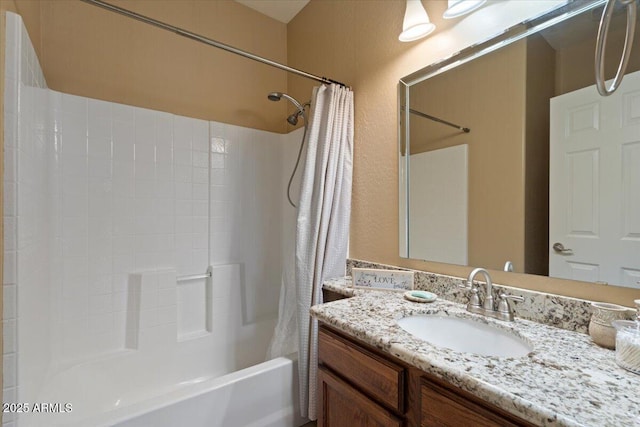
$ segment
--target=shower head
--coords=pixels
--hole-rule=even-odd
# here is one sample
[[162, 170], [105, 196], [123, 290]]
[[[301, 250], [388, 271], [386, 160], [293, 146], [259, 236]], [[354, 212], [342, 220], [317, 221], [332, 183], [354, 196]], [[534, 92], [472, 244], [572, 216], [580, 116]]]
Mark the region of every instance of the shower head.
[[282, 94], [278, 92], [272, 92], [268, 94], [268, 99], [275, 102], [280, 101]]
[[287, 122], [294, 126], [297, 125], [299, 116], [302, 115], [305, 119], [306, 121], [306, 117], [304, 114], [304, 109], [309, 106], [310, 106], [310, 102], [308, 102], [303, 105], [302, 104], [302, 109], [301, 109], [287, 117]]
[[287, 117], [287, 122], [292, 125], [294, 126], [297, 125], [298, 121], [298, 117], [301, 112], [299, 110], [297, 113], [291, 114], [291, 115]]
[[[280, 101], [283, 97], [288, 100], [297, 108], [299, 112], [303, 112], [304, 108], [297, 100], [285, 93], [277, 92], [272, 92], [268, 94], [268, 99], [275, 102], [276, 101]], [[286, 120], [290, 122], [291, 123], [288, 119]]]

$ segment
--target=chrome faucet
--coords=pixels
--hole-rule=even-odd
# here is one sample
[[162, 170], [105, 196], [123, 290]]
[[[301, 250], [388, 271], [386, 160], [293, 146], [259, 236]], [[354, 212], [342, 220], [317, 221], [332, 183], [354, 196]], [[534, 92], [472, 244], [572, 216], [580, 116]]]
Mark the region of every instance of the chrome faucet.
[[475, 277], [479, 274], [484, 275], [486, 287], [485, 298], [483, 306], [484, 310], [494, 310], [494, 300], [492, 291], [493, 291], [491, 278], [487, 270], [483, 268], [475, 268], [470, 274], [467, 280], [467, 287], [473, 287], [473, 281]]
[[[487, 270], [483, 268], [475, 268], [469, 275], [465, 286], [461, 286], [471, 291], [471, 296], [467, 308], [468, 311], [506, 321], [513, 321], [514, 317], [513, 312], [509, 304], [509, 300], [524, 301], [523, 297], [505, 294], [506, 293], [500, 293], [497, 309], [495, 307], [493, 293], [493, 286], [491, 278]], [[485, 295], [484, 302], [481, 302], [478, 292], [477, 286], [474, 282], [475, 277], [479, 274], [483, 274], [485, 281]]]

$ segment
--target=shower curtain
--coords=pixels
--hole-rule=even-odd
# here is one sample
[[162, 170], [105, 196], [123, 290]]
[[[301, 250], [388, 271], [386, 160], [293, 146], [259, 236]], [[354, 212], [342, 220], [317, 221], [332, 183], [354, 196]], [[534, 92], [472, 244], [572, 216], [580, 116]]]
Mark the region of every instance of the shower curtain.
[[[295, 241], [295, 263], [284, 262], [278, 321], [268, 352], [268, 358], [283, 356], [297, 351], [300, 388], [300, 404], [302, 415], [316, 420], [317, 334], [317, 322], [311, 319], [309, 312], [311, 306], [322, 302], [322, 282], [329, 278], [345, 275], [351, 200], [353, 148], [353, 92], [346, 88], [333, 84], [314, 88], [307, 134], [304, 167], [300, 186]], [[290, 241], [285, 237], [285, 250], [293, 255], [293, 235]]]
[[322, 283], [326, 279], [345, 275], [351, 203], [353, 152], [353, 92], [346, 88], [333, 84], [329, 86], [323, 85], [314, 89], [307, 143], [307, 152], [301, 187], [297, 219], [295, 276], [297, 291], [297, 311], [299, 342], [298, 362], [301, 406], [302, 415], [314, 420], [316, 416], [317, 340], [317, 321], [310, 318], [309, 310], [311, 306], [322, 302]]

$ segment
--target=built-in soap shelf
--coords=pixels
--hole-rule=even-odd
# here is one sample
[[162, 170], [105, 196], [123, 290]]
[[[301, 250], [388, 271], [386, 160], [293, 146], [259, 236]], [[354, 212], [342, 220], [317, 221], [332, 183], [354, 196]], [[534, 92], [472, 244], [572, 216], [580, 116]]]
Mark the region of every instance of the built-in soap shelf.
[[207, 336], [212, 332], [212, 306], [211, 302], [212, 298], [212, 282], [211, 278], [203, 278], [195, 280], [177, 283], [177, 299], [178, 303], [177, 324], [177, 340], [180, 342]]
[[175, 270], [139, 272], [129, 274], [125, 342], [125, 348], [134, 350], [151, 347], [158, 342], [163, 344], [189, 341], [209, 336], [213, 330], [215, 318], [220, 324], [228, 311], [230, 289], [240, 286], [240, 264], [229, 264], [210, 267], [211, 276], [182, 281], [178, 281]]
[[151, 335], [146, 333], [152, 330], [156, 336], [162, 329], [165, 335], [175, 335], [177, 328], [177, 313], [178, 307], [176, 274], [174, 270], [131, 273], [129, 276], [128, 287], [127, 312], [125, 343], [125, 348], [139, 349], [144, 335]]

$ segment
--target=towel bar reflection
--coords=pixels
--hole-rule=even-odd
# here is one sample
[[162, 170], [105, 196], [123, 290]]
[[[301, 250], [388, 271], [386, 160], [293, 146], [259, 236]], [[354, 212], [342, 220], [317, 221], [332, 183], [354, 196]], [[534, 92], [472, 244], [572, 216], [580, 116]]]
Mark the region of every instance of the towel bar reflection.
[[409, 109], [410, 113], [417, 115], [421, 117], [429, 119], [446, 125], [460, 130], [461, 131], [465, 133], [469, 133], [471, 131], [470, 128], [461, 126], [447, 121], [431, 115], [429, 115], [420, 111], [413, 109]]
[[183, 282], [202, 279], [207, 279], [212, 277], [212, 268], [210, 265], [207, 269], [206, 273], [202, 274], [189, 275], [179, 276], [176, 279], [177, 282]]

